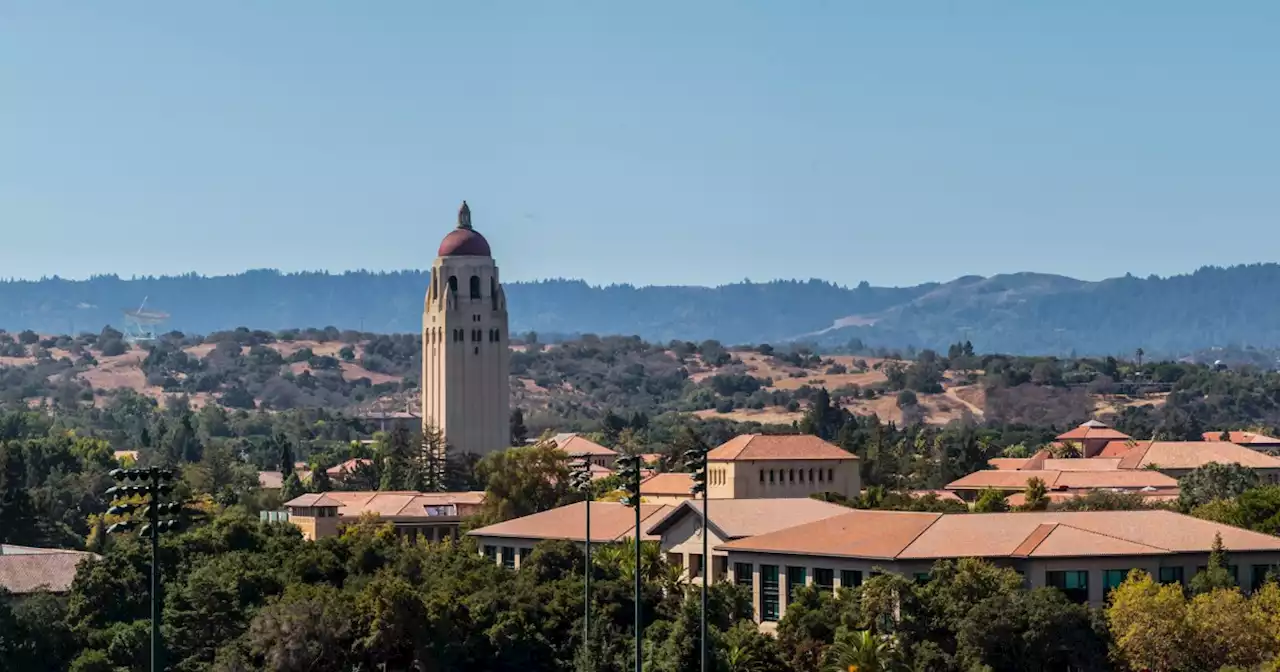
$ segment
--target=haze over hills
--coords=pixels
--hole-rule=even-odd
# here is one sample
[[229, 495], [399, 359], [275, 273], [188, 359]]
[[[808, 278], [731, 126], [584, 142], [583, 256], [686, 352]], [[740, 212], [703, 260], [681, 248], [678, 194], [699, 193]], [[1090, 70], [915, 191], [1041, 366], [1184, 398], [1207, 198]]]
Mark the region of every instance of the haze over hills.
[[[1152, 354], [1177, 354], [1206, 347], [1236, 345], [1267, 347], [1280, 345], [1280, 264], [1255, 264], [1225, 268], [1207, 267], [1184, 276], [1138, 278], [1130, 276], [1093, 282], [1035, 273], [961, 277], [947, 282], [896, 288], [861, 285], [849, 288], [818, 280], [731, 284], [718, 287], [612, 285], [600, 287], [563, 279], [506, 284], [513, 332], [633, 334], [655, 341], [716, 339], [726, 343], [781, 342], [800, 339], [835, 346], [857, 338], [869, 346], [942, 348], [966, 337], [985, 352], [1102, 354], [1129, 353], [1140, 346]], [[149, 306], [172, 314], [166, 328], [201, 334], [241, 326], [264, 329], [325, 326], [384, 333], [418, 331], [427, 271], [282, 274], [268, 269], [227, 276], [186, 276], [126, 279], [106, 275], [83, 281], [52, 279], [0, 282], [0, 329], [62, 333], [122, 325], [122, 310], [137, 307], [146, 296]]]

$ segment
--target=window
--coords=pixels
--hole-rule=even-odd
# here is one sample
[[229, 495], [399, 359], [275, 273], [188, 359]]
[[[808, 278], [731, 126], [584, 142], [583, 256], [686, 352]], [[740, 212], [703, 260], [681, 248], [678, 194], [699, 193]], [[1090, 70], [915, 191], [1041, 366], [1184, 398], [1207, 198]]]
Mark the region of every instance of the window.
[[794, 469], [790, 469], [789, 472], [789, 482], [794, 483], [795, 483], [796, 479], [796, 474]]
[[702, 558], [701, 554], [690, 554], [689, 559], [689, 578], [698, 578], [701, 576], [702, 568]]
[[852, 588], [862, 585], [862, 572], [857, 570], [841, 570], [840, 575], [840, 584], [842, 588]]
[[811, 468], [808, 471], [808, 477], [810, 483], [814, 482], [814, 470], [815, 469]]
[[753, 566], [749, 563], [734, 563], [734, 582], [736, 585], [750, 587], [754, 586]]
[[816, 568], [813, 570], [814, 578], [814, 585], [820, 591], [833, 592], [834, 588], [834, 570], [827, 568]]
[[1180, 585], [1184, 583], [1184, 569], [1180, 566], [1175, 567], [1160, 567], [1158, 573], [1159, 582], [1163, 584], [1176, 584]]
[[1103, 571], [1104, 597], [1124, 582], [1130, 570], [1126, 569], [1109, 569]]
[[1088, 581], [1088, 571], [1048, 571], [1046, 575], [1046, 585], [1061, 590], [1067, 598], [1080, 603], [1085, 603], [1089, 600]]
[[492, 310], [496, 312], [499, 308], [498, 303], [498, 293], [496, 281], [496, 278], [490, 277], [490, 290], [492, 306]]
[[456, 276], [450, 276], [448, 283], [449, 291], [453, 294], [457, 294], [457, 285], [458, 285]]
[[769, 483], [772, 483], [771, 484], [775, 482], [775, 471], [771, 469], [770, 471], [769, 469]]
[[829, 468], [827, 471], [827, 481], [830, 482], [834, 482], [834, 470]]
[[473, 275], [470, 280], [470, 299], [481, 299], [481, 282], [478, 276]]
[[823, 470], [819, 469], [818, 472], [818, 481], [820, 482], [824, 482], [824, 477]]
[[930, 579], [930, 572], [918, 572], [913, 574], [913, 579], [917, 584], [922, 585], [927, 584]]
[[759, 480], [762, 485], [765, 481], [765, 470], [761, 469], [759, 473]]
[[512, 547], [503, 546], [501, 552], [501, 560], [503, 566], [509, 569], [515, 569], [516, 565], [516, 560], [515, 549]]
[[500, 329], [495, 329], [494, 332], [494, 341], [496, 342], [500, 342], [501, 338], [500, 331]]
[[804, 567], [793, 567], [789, 566], [786, 573], [787, 585], [787, 590], [786, 592], [788, 601], [794, 598], [794, 590], [805, 585], [807, 577], [807, 569]]
[[760, 593], [761, 599], [761, 621], [774, 622], [779, 619], [779, 568], [775, 565], [760, 565], [761, 583]]
[[1250, 591], [1260, 590], [1266, 582], [1269, 574], [1276, 574], [1280, 575], [1280, 566], [1274, 565], [1262, 565], [1252, 565]]
[[805, 473], [804, 469], [800, 469], [802, 470], [799, 470], [799, 482], [804, 484], [805, 480]]

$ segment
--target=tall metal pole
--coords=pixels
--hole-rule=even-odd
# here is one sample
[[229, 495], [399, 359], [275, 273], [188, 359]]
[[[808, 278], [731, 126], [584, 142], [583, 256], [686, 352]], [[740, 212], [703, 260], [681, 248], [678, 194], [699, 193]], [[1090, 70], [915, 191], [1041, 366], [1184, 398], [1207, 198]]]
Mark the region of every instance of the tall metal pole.
[[584, 647], [587, 669], [591, 669], [591, 628], [590, 624], [591, 602], [591, 578], [593, 571], [591, 552], [591, 493], [588, 489], [586, 501], [586, 529], [585, 552], [585, 567], [584, 571], [585, 579], [584, 604]]
[[[640, 505], [638, 497], [634, 507], [635, 511], [635, 584], [634, 590], [635, 604], [635, 672], [642, 672], [642, 616], [641, 593], [642, 588], [641, 569], [641, 520]], [[636, 492], [639, 492], [639, 473], [637, 462], [636, 481]]]
[[708, 554], [708, 492], [709, 488], [704, 488], [702, 492], [703, 507], [702, 516], [702, 558], [703, 562], [702, 573], [701, 614], [701, 672], [707, 672], [708, 666], [707, 617], [709, 575], [714, 563]]
[[153, 466], [150, 470], [150, 504], [148, 516], [150, 525], [151, 545], [151, 623], [152, 627], [151, 638], [151, 672], [161, 672], [163, 668], [162, 652], [163, 646], [160, 627], [161, 616], [160, 597], [161, 583], [158, 565], [158, 552], [160, 501], [160, 470]]

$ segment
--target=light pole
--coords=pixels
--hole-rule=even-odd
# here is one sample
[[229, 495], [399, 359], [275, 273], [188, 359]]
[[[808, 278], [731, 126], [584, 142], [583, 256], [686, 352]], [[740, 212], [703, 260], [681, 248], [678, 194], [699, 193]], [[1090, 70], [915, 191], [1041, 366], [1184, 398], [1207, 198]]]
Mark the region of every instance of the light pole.
[[591, 611], [591, 580], [593, 571], [591, 551], [591, 517], [592, 483], [589, 461], [581, 460], [573, 463], [571, 481], [575, 488], [585, 493], [585, 538], [584, 599], [584, 616], [583, 637], [584, 657], [588, 670], [591, 666], [591, 647], [590, 643], [591, 635], [590, 617]]
[[635, 563], [634, 570], [635, 634], [635, 672], [642, 672], [642, 615], [641, 594], [642, 588], [641, 565], [641, 548], [640, 529], [641, 523], [640, 500], [640, 458], [636, 455], [625, 455], [615, 460], [619, 467], [617, 473], [622, 481], [625, 495], [620, 501], [625, 505], [633, 508], [635, 513], [634, 542]]
[[700, 656], [702, 672], [707, 672], [708, 666], [707, 617], [708, 584], [712, 563], [708, 551], [708, 529], [707, 446], [699, 440], [693, 448], [686, 451], [684, 455], [686, 465], [690, 468], [693, 484], [690, 490], [694, 496], [701, 494], [702, 500], [702, 553], [701, 572], [702, 576], [701, 597], [701, 617]]
[[[173, 470], [153, 467], [147, 469], [116, 469], [109, 472], [113, 479], [122, 484], [109, 488], [105, 494], [113, 501], [137, 496], [144, 498], [144, 503], [132, 503], [114, 504], [107, 510], [109, 515], [128, 515], [144, 509], [148, 520], [139, 527], [139, 536], [150, 538], [151, 546], [150, 606], [151, 610], [151, 671], [156, 672], [163, 670], [163, 642], [160, 630], [161, 620], [161, 592], [162, 588], [158, 563], [158, 542], [160, 533], [177, 529], [179, 522], [176, 518], [161, 519], [161, 515], [173, 515], [180, 511], [181, 505], [177, 503], [161, 503], [161, 496], [172, 493], [174, 488], [170, 482], [174, 476]], [[138, 521], [127, 520], [113, 524], [107, 528], [108, 534], [133, 531]], [[138, 481], [141, 485], [123, 485], [124, 481]]]

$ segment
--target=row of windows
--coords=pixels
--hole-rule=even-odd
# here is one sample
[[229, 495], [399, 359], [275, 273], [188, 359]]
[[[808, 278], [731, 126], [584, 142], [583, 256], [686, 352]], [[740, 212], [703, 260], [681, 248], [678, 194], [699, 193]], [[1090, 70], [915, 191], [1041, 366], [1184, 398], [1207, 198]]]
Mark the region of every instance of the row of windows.
[[727, 472], [723, 469], [711, 469], [708, 474], [709, 480], [711, 485], [723, 485], [727, 483]]
[[[481, 292], [482, 282], [479, 276], [472, 275], [470, 279], [469, 295], [471, 299], [476, 300], [483, 298]], [[492, 304], [492, 310], [499, 310], [498, 299], [498, 290], [497, 283], [495, 278], [490, 278], [490, 297]], [[458, 281], [456, 276], [450, 276], [447, 282], [448, 288], [450, 293], [456, 296], [458, 289]], [[438, 295], [435, 281], [433, 278], [431, 295], [434, 300]]]
[[[766, 475], [768, 484], [778, 483], [796, 483], [798, 475], [798, 483], [806, 483], [806, 469], [775, 470], [760, 470], [759, 475], [760, 483], [766, 483]], [[808, 482], [834, 482], [834, 469], [830, 468], [825, 469], [821, 468], [808, 468]]]
[[[452, 342], [463, 342], [466, 337], [466, 330], [462, 329], [452, 329]], [[489, 329], [487, 335], [488, 342], [495, 343], [501, 341], [499, 329]], [[472, 329], [470, 332], [470, 340], [476, 342], [480, 341], [483, 330], [479, 329]]]
[[[771, 622], [779, 620], [780, 616], [782, 595], [792, 596], [796, 588], [806, 585], [808, 571], [806, 567], [798, 566], [788, 566], [781, 578], [785, 579], [785, 585], [780, 585], [780, 568], [776, 565], [760, 565], [760, 616], [762, 621]], [[835, 570], [828, 568], [813, 568], [813, 584], [820, 591], [834, 592]], [[754, 587], [753, 565], [749, 563], [734, 563], [734, 578], [737, 585]], [[840, 586], [848, 588], [859, 586], [863, 583], [863, 573], [857, 570], [840, 570]]]
[[483, 548], [483, 555], [490, 560], [496, 562], [500, 561], [503, 567], [513, 570], [517, 568], [519, 560], [523, 554], [522, 549], [508, 546], [499, 547], [486, 544]]

